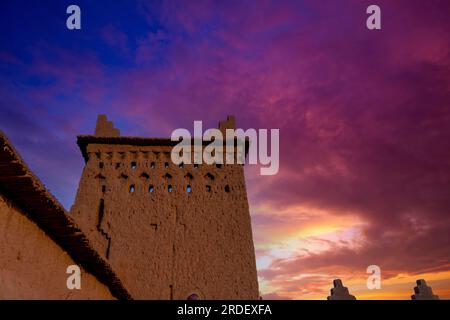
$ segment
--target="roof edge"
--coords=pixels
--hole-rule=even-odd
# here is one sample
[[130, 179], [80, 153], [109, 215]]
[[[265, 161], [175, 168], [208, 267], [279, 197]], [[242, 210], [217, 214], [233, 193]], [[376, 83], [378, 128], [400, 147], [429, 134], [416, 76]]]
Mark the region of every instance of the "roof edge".
[[[174, 141], [169, 138], [155, 138], [137, 137], [131, 136], [109, 137], [90, 135], [77, 135], [77, 143], [86, 163], [88, 161], [87, 146], [90, 144], [101, 144], [120, 145], [143, 146], [167, 146], [172, 147], [178, 144], [180, 141]], [[245, 142], [245, 153], [247, 156], [248, 150], [249, 152], [250, 141], [248, 137], [246, 137]], [[206, 146], [212, 142], [203, 140], [202, 141], [202, 145]], [[192, 144], [196, 138], [191, 138]], [[238, 138], [234, 137], [235, 143]], [[224, 144], [227, 142], [224, 140]]]

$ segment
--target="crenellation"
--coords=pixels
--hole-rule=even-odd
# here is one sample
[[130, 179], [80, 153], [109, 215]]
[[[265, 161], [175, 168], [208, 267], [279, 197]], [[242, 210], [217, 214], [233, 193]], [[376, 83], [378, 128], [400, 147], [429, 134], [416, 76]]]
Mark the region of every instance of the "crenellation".
[[120, 136], [120, 131], [114, 127], [112, 122], [107, 120], [107, 116], [105, 115], [99, 115], [97, 119], [97, 122], [95, 132], [95, 136], [112, 137], [116, 137]]
[[226, 129], [236, 129], [236, 124], [235, 117], [232, 115], [228, 115], [226, 120], [222, 121], [220, 121], [218, 127], [221, 132], [224, 137], [226, 133]]
[[347, 287], [344, 287], [341, 279], [336, 279], [334, 280], [333, 281], [333, 287], [330, 291], [331, 295], [327, 297], [327, 300], [356, 300], [355, 296], [351, 295]]

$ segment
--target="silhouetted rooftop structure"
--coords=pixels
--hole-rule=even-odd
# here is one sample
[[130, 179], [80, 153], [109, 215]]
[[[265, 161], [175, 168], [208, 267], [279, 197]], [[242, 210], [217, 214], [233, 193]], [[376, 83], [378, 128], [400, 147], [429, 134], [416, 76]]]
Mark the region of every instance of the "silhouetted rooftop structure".
[[333, 284], [334, 288], [331, 289], [331, 295], [327, 297], [327, 300], [356, 300], [356, 297], [350, 294], [348, 288], [343, 286], [341, 279], [335, 279], [334, 281], [333, 279]]
[[439, 300], [439, 297], [436, 295], [434, 295], [431, 287], [427, 285], [426, 281], [424, 279], [420, 279], [416, 281], [417, 285], [418, 286], [414, 287], [414, 292], [415, 294], [411, 296], [412, 300]]

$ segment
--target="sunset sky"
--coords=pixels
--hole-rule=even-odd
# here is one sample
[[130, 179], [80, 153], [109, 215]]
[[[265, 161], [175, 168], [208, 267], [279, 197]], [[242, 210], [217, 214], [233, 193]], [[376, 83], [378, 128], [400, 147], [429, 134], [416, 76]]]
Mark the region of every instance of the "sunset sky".
[[[416, 279], [425, 278], [442, 299], [450, 297], [450, 0], [438, 0], [319, 0], [268, 1], [262, 0], [218, 1], [34, 1], [2, 0], [0, 4], [0, 129], [6, 133], [30, 167], [68, 210], [72, 204], [84, 162], [76, 143], [76, 134], [93, 134], [97, 115], [104, 112], [125, 135], [156, 137], [168, 137], [175, 128], [193, 129], [193, 120], [202, 120], [205, 128], [214, 127], [229, 114], [235, 114], [239, 128], [280, 128], [280, 172], [273, 176], [260, 176], [258, 166], [247, 166], [245, 170], [261, 293], [265, 299], [326, 299], [334, 278], [340, 278], [358, 299], [410, 299]], [[371, 3], [380, 6], [382, 14], [382, 30], [371, 31], [366, 28], [366, 9]], [[81, 7], [82, 30], [69, 31], [66, 27], [66, 9], [72, 3]], [[367, 290], [368, 265], [379, 265], [383, 277], [380, 290]]]

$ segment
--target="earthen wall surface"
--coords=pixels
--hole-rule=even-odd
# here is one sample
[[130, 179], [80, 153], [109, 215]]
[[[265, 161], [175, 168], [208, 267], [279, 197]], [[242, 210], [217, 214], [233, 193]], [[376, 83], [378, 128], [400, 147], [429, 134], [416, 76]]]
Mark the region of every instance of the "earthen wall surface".
[[66, 283], [69, 276], [66, 272], [68, 266], [76, 264], [68, 254], [20, 210], [8, 201], [4, 196], [0, 194], [0, 299], [114, 299], [109, 289], [89, 273], [81, 268], [81, 289], [68, 290]]

